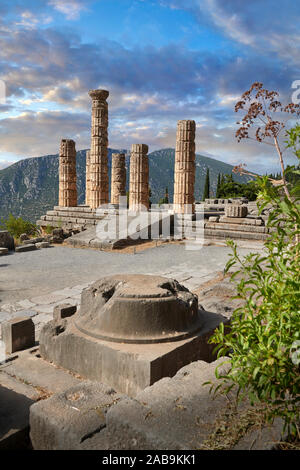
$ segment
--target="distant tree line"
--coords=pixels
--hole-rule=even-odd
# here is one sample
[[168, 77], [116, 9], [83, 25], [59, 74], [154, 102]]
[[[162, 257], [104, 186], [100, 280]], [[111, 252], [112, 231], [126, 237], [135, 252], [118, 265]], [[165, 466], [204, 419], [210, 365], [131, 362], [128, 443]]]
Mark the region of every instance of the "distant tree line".
[[[258, 187], [255, 181], [250, 181], [246, 183], [240, 183], [233, 180], [233, 174], [220, 174], [219, 172], [218, 176], [216, 192], [215, 197], [218, 198], [245, 197], [249, 200], [252, 201], [256, 200], [258, 192]], [[210, 183], [209, 168], [207, 168], [203, 196], [202, 200], [212, 197], [210, 187]]]

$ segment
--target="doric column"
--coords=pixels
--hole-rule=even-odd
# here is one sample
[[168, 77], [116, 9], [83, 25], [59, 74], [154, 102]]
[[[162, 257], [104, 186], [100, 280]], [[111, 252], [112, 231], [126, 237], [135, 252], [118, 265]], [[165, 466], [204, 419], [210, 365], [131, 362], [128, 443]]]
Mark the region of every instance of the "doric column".
[[76, 153], [75, 142], [72, 140], [62, 139], [60, 144], [59, 165], [59, 206], [64, 207], [77, 207], [77, 194], [76, 171]]
[[148, 146], [144, 144], [133, 144], [131, 149], [130, 166], [130, 177], [129, 200], [129, 210], [135, 211], [149, 209], [149, 177], [148, 150]]
[[194, 120], [180, 120], [177, 124], [176, 149], [175, 154], [175, 164], [174, 187], [174, 195], [173, 206], [176, 213], [194, 213], [194, 194], [195, 172], [195, 135], [196, 125]]
[[108, 164], [108, 110], [108, 105], [106, 100], [109, 95], [108, 90], [90, 90], [89, 95], [92, 99], [92, 127], [91, 138], [90, 161], [90, 188], [89, 205], [93, 208], [97, 208], [103, 204], [108, 204], [109, 200]]
[[112, 160], [111, 183], [111, 204], [119, 204], [119, 200], [120, 196], [126, 196], [126, 176], [125, 157], [124, 153], [117, 154], [119, 153], [112, 153]]
[[86, 151], [86, 185], [85, 200], [85, 204], [89, 206], [90, 204], [90, 151]]

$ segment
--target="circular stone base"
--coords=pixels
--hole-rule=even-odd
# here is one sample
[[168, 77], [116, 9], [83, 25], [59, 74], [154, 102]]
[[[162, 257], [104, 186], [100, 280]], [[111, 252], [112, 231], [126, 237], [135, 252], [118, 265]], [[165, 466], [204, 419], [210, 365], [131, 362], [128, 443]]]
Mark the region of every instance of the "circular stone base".
[[117, 275], [106, 277], [96, 282], [90, 287], [83, 291], [81, 301], [81, 308], [74, 317], [74, 324], [82, 332], [91, 337], [109, 341], [125, 343], [155, 343], [180, 340], [197, 332], [201, 327], [200, 318], [198, 312], [198, 298], [175, 280], [157, 276], [143, 275], [134, 275]]

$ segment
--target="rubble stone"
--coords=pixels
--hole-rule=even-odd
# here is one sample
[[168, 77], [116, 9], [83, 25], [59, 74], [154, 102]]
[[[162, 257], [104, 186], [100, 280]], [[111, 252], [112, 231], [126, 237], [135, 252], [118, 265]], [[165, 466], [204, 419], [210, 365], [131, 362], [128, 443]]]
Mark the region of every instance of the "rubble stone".
[[244, 218], [247, 216], [248, 212], [247, 206], [245, 205], [241, 205], [237, 203], [233, 203], [235, 204], [226, 204], [225, 207], [225, 217], [240, 218]]

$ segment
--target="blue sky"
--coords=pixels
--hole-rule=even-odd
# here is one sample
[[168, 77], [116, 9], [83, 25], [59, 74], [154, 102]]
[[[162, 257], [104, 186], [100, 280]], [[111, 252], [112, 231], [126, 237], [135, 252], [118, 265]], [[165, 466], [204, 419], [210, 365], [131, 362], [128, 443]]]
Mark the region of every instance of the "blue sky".
[[252, 0], [248, 2], [238, 0], [0, 0], [0, 78], [6, 85], [6, 102], [0, 105], [0, 169], [22, 158], [57, 153], [61, 138], [74, 138], [77, 149], [90, 148], [90, 101], [88, 90], [94, 88], [105, 88], [109, 90], [109, 145], [114, 148], [130, 148], [132, 143], [147, 143], [151, 151], [156, 149], [175, 146], [176, 122], [180, 119], [195, 119], [197, 124], [196, 151], [233, 164], [246, 163], [248, 169], [261, 172], [273, 171], [278, 168], [276, 155], [272, 148], [249, 141], [238, 144], [234, 136], [238, 117], [234, 112], [234, 105], [244, 91], [255, 81], [263, 82], [265, 88], [278, 90], [283, 103], [291, 102], [293, 80], [300, 80], [300, 4], [292, 0]]

